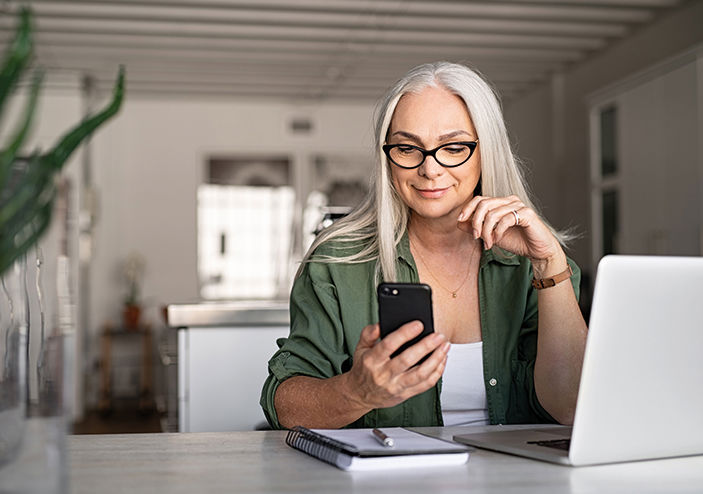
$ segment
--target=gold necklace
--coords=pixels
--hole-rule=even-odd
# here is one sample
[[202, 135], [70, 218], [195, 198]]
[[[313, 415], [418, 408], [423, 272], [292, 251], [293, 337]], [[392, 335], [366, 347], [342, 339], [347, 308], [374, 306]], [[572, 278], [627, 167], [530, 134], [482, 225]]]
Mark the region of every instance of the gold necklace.
[[454, 290], [449, 289], [445, 286], [441, 282], [432, 272], [428, 264], [417, 248], [414, 243], [410, 239], [410, 244], [414, 247], [417, 254], [423, 264], [427, 269], [428, 273], [443, 289], [448, 291], [452, 296], [453, 298], [457, 298], [457, 294], [459, 290], [463, 287], [467, 280], [469, 276], [473, 259], [476, 249], [473, 250], [471, 257], [469, 261], [467, 270], [463, 280], [459, 286]]

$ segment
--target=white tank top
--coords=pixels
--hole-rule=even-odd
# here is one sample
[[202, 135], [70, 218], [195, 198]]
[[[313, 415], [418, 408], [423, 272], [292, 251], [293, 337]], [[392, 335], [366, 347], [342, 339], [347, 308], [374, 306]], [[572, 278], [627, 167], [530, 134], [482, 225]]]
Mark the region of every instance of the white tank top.
[[447, 361], [443, 375], [440, 399], [444, 426], [471, 425], [484, 425], [489, 424], [486, 393], [484, 381], [483, 366], [482, 342], [465, 344], [452, 344], [448, 354]]

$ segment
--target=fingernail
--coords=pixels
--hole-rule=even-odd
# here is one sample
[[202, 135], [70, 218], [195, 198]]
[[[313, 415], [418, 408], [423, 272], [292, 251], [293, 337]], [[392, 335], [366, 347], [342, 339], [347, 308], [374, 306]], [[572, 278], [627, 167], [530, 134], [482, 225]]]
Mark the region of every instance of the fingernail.
[[478, 230], [474, 229], [473, 231], [474, 239], [478, 239], [479, 238], [479, 234]]
[[450, 342], [446, 342], [443, 346], [442, 349], [445, 353], [448, 352], [451, 346]]
[[466, 217], [466, 214], [467, 213], [463, 212], [459, 215], [458, 220], [460, 222], [464, 221]]

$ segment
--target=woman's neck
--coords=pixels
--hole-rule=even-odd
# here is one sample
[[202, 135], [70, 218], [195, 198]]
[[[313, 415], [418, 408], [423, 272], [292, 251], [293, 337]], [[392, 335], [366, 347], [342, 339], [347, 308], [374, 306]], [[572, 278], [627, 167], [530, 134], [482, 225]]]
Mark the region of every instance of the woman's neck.
[[476, 242], [469, 234], [461, 230], [457, 226], [457, 218], [451, 217], [440, 219], [431, 219], [423, 218], [411, 212], [408, 227], [408, 235], [413, 244], [421, 244], [424, 249], [431, 252], [443, 251], [446, 252], [457, 252], [473, 246]]

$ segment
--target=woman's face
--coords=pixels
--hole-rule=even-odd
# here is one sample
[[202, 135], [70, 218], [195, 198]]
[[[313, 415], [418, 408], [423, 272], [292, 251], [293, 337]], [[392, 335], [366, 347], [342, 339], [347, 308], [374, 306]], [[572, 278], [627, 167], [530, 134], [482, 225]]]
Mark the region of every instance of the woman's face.
[[[463, 141], [476, 141], [478, 137], [465, 105], [462, 99], [441, 87], [428, 87], [417, 93], [409, 93], [402, 96], [397, 105], [388, 131], [387, 144], [410, 144], [429, 150], [448, 143]], [[444, 168], [431, 156], [426, 157], [422, 165], [414, 169], [403, 169], [389, 162], [393, 182], [399, 195], [412, 213], [428, 219], [438, 219], [458, 215], [460, 207], [471, 198], [480, 176], [480, 156], [478, 147], [470, 159], [461, 165], [454, 168]]]

